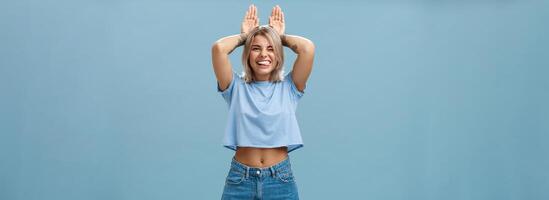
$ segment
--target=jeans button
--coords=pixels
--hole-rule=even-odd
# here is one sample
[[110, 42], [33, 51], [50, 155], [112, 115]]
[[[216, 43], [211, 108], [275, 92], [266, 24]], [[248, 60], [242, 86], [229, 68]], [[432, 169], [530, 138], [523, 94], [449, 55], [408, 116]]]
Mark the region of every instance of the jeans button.
[[257, 175], [260, 175], [260, 171], [257, 171]]

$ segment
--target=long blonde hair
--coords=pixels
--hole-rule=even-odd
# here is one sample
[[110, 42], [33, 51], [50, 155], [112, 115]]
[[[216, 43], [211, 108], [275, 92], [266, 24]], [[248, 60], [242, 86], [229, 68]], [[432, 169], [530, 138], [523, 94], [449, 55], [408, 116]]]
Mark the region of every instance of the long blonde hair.
[[274, 82], [278, 82], [282, 80], [284, 71], [283, 69], [284, 57], [284, 52], [281, 39], [279, 34], [273, 29], [267, 25], [262, 25], [264, 26], [259, 26], [251, 30], [247, 37], [244, 47], [242, 58], [243, 67], [244, 71], [243, 76], [245, 82], [248, 83], [256, 81], [253, 75], [253, 71], [249, 62], [252, 41], [257, 35], [261, 35], [266, 37], [273, 47], [274, 53], [277, 63], [274, 70], [271, 72], [269, 81]]

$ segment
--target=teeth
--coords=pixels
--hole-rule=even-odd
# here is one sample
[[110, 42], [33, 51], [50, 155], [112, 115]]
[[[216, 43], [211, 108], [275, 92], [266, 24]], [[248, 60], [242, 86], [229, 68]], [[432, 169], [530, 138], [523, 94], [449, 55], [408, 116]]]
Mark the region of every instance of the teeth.
[[258, 64], [265, 65], [271, 64], [270, 63], [270, 61], [261, 61], [259, 62], [258, 63]]

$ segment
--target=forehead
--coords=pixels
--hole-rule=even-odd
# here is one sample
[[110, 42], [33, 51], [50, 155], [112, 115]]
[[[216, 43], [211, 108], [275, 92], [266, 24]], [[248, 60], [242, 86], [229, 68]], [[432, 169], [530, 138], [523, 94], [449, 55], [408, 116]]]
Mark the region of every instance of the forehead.
[[267, 37], [263, 35], [256, 35], [253, 40], [252, 43], [252, 45], [267, 46], [271, 46], [271, 43]]

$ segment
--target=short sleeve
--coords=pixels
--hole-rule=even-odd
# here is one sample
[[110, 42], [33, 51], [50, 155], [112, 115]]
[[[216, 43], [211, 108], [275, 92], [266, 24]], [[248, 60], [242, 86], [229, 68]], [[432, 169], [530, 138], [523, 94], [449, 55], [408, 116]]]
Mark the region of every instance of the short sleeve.
[[292, 75], [291, 77], [292, 72], [290, 72], [285, 76], [284, 80], [290, 87], [292, 89], [290, 89], [292, 93], [296, 98], [297, 96], [297, 100], [302, 99], [300, 98], [304, 95], [304, 91], [302, 92], [299, 91], [295, 85], [294, 81], [293, 83]]
[[223, 92], [219, 86], [219, 82], [217, 82], [217, 90], [222, 96], [227, 103], [230, 104], [232, 98], [232, 94], [237, 81], [240, 79], [239, 75], [235, 72], [233, 70], [233, 77], [228, 87], [227, 87]]

